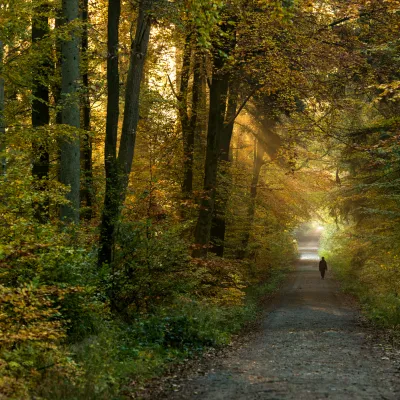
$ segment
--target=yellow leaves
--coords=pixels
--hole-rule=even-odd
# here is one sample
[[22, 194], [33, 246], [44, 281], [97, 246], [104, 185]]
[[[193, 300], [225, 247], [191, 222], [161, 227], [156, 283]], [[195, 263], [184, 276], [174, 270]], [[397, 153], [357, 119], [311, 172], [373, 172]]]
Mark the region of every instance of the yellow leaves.
[[305, 0], [301, 2], [301, 6], [302, 10], [306, 11], [307, 12], [312, 12], [315, 8], [315, 1], [313, 0]]
[[52, 368], [52, 376], [67, 377], [74, 376], [77, 371], [76, 366], [70, 358], [61, 350], [60, 343], [66, 336], [64, 324], [60, 317], [59, 308], [56, 304], [60, 297], [71, 291], [60, 289], [54, 286], [39, 286], [35, 284], [26, 284], [17, 288], [6, 287], [0, 284], [0, 398], [16, 398], [21, 399], [30, 398], [28, 394], [30, 389], [37, 386], [37, 382], [43, 379], [43, 375], [47, 373], [48, 369]]
[[383, 100], [387, 99], [390, 101], [397, 101], [400, 97], [400, 81], [397, 80], [389, 83], [372, 86], [369, 88], [375, 88], [379, 90], [379, 95], [375, 98], [374, 102], [376, 103]]
[[209, 299], [211, 303], [221, 306], [238, 306], [242, 305], [245, 297], [245, 293], [241, 290], [234, 288], [222, 288], [218, 291], [217, 291], [215, 296]]
[[199, 45], [205, 48], [211, 47], [211, 36], [221, 21], [220, 10], [224, 5], [224, 1], [218, 0], [186, 0], [180, 18], [185, 23], [187, 31], [196, 31], [197, 33], [196, 38]]
[[0, 333], [0, 348], [12, 346], [29, 341], [43, 342], [42, 344], [48, 346], [53, 345], [65, 336], [64, 328], [58, 319], [60, 315], [58, 308], [54, 305], [55, 300], [66, 292], [55, 287], [44, 287], [36, 288], [32, 284], [17, 288], [10, 288], [0, 285]]
[[215, 258], [207, 259], [193, 259], [192, 263], [196, 268], [201, 277], [202, 284], [198, 293], [212, 303], [224, 306], [242, 305], [245, 295], [244, 290], [246, 287], [241, 271], [244, 271], [244, 262]]

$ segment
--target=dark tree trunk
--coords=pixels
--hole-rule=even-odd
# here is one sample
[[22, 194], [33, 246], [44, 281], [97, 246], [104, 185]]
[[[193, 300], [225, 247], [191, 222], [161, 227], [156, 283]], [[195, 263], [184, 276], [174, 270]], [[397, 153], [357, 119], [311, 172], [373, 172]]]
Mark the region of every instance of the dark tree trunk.
[[121, 9], [121, 4], [120, 0], [109, 0], [108, 9], [108, 47], [107, 70], [107, 87], [108, 93], [105, 148], [105, 162], [106, 188], [100, 232], [98, 261], [100, 268], [104, 263], [111, 264], [113, 257], [113, 253], [116, 219], [118, 215], [119, 201], [119, 188], [118, 184], [119, 178], [117, 160], [117, 145], [119, 110], [119, 59], [118, 55], [119, 39], [119, 24]]
[[214, 67], [212, 81], [210, 88], [210, 99], [208, 125], [207, 142], [203, 191], [203, 196], [200, 203], [200, 209], [195, 231], [195, 248], [193, 252], [193, 257], [206, 257], [209, 245], [215, 202], [217, 181], [218, 161], [220, 153], [220, 143], [222, 132], [224, 128], [224, 120], [226, 108], [226, 98], [228, 90], [229, 76], [227, 72], [223, 71], [224, 61], [220, 54], [217, 51], [214, 57]]
[[5, 176], [6, 170], [6, 158], [5, 154], [6, 150], [5, 137], [5, 117], [4, 113], [5, 109], [5, 98], [4, 94], [5, 90], [5, 84], [3, 76], [3, 62], [4, 46], [2, 41], [0, 39], [0, 174]]
[[92, 141], [90, 132], [91, 128], [91, 112], [89, 90], [89, 44], [88, 25], [89, 21], [88, 6], [88, 0], [82, 0], [82, 20], [83, 24], [82, 39], [82, 57], [83, 61], [82, 86], [83, 90], [82, 103], [82, 110], [83, 130], [86, 132], [83, 137], [83, 147], [82, 151], [83, 161], [83, 183], [82, 200], [86, 208], [85, 212], [83, 216], [89, 220], [92, 218], [93, 210], [92, 211], [94, 193], [93, 192], [92, 150]]
[[[78, 33], [75, 28], [70, 27], [70, 37], [63, 40], [61, 45], [62, 61], [61, 69], [62, 73], [61, 95], [62, 109], [62, 123], [71, 127], [70, 134], [61, 140], [60, 177], [61, 182], [70, 188], [66, 197], [69, 203], [61, 206], [61, 220], [68, 222], [79, 223], [80, 189], [80, 146], [79, 133], [73, 128], [80, 128], [80, 112], [78, 90], [78, 83], [80, 78], [79, 65], [79, 42]], [[63, 23], [67, 26], [79, 19], [79, 0], [62, 0], [62, 11]]]
[[[33, 128], [41, 127], [48, 125], [50, 120], [49, 103], [49, 88], [44, 83], [47, 79], [48, 74], [50, 67], [50, 61], [45, 58], [45, 60], [34, 65], [32, 73], [33, 79], [32, 97], [33, 95], [32, 108], [32, 124]], [[33, 149], [33, 159], [32, 174], [35, 179], [36, 188], [41, 191], [46, 191], [46, 184], [45, 182], [48, 178], [50, 163], [50, 159], [47, 147], [34, 141], [32, 145]], [[42, 41], [49, 33], [49, 26], [46, 6], [42, 6], [34, 9], [34, 14], [32, 20], [32, 44], [36, 49], [40, 47]], [[35, 213], [35, 217], [39, 222], [44, 223], [48, 220], [49, 216], [48, 207], [48, 202], [34, 204]]]
[[225, 121], [226, 121], [221, 137], [220, 150], [220, 160], [227, 162], [231, 162], [230, 155], [230, 146], [234, 127], [234, 123], [232, 122], [228, 124], [235, 116], [237, 111], [238, 99], [238, 91], [237, 84], [231, 81], [229, 85], [229, 94]]
[[[210, 250], [220, 257], [223, 257], [224, 254], [226, 226], [226, 212], [229, 199], [230, 181], [230, 166], [231, 160], [229, 155], [230, 153], [230, 147], [234, 126], [233, 122], [224, 127], [221, 137], [219, 161], [221, 161], [220, 173], [224, 186], [221, 190], [217, 190], [216, 199], [211, 231], [211, 241], [213, 245]], [[236, 114], [238, 99], [238, 95], [235, 83], [230, 82], [228, 103], [225, 121], [230, 121]]]
[[[152, 4], [152, 0], [141, 0], [139, 4], [139, 13], [137, 21], [135, 38], [132, 47], [126, 88], [124, 118], [118, 156], [116, 160], [116, 136], [117, 128], [110, 127], [110, 135], [106, 137], [106, 160], [108, 171], [106, 183], [106, 194], [102, 218], [102, 223], [100, 231], [99, 256], [98, 262], [101, 267], [104, 263], [111, 264], [113, 260], [113, 250], [115, 239], [115, 231], [121, 212], [122, 206], [125, 200], [134, 154], [137, 127], [139, 119], [139, 108], [140, 88], [143, 74], [143, 70], [148, 48], [150, 34], [151, 18], [148, 12]], [[118, 44], [118, 36], [114, 36], [118, 32], [114, 26], [113, 33], [116, 46]], [[110, 120], [106, 124], [113, 122], [110, 115]], [[112, 111], [108, 109], [107, 114]], [[109, 74], [108, 78], [113, 79]], [[107, 72], [111, 75], [112, 71]]]
[[201, 86], [201, 60], [197, 50], [195, 53], [195, 59], [193, 71], [193, 83], [191, 103], [190, 108], [192, 113], [189, 113], [188, 96], [192, 50], [192, 34], [190, 33], [186, 36], [182, 62], [182, 66], [178, 96], [180, 120], [181, 121], [183, 148], [184, 155], [183, 162], [183, 173], [182, 192], [185, 197], [191, 197], [193, 190], [193, 175], [194, 153], [195, 138]]
[[193, 189], [193, 156], [194, 134], [191, 130], [188, 106], [188, 94], [191, 60], [192, 49], [191, 36], [190, 32], [185, 39], [182, 61], [182, 65], [178, 97], [178, 106], [182, 131], [183, 151], [183, 173], [182, 192], [185, 197], [190, 197]]
[[187, 182], [189, 182], [188, 186], [191, 194], [193, 190], [194, 172], [194, 162], [196, 138], [198, 139], [199, 135], [198, 124], [201, 107], [201, 102], [203, 94], [202, 91], [202, 81], [203, 77], [202, 70], [203, 66], [202, 57], [199, 49], [196, 48], [194, 58], [193, 82], [192, 95], [191, 113], [189, 121], [189, 130], [188, 141], [189, 155], [186, 167]]
[[151, 21], [151, 17], [149, 13], [153, 0], [140, 0], [135, 38], [132, 45], [126, 89], [124, 113], [124, 119], [122, 129], [120, 146], [118, 154], [118, 163], [122, 170], [121, 205], [125, 200], [129, 177], [131, 171], [134, 154], [137, 130], [137, 126], [139, 121], [139, 109], [140, 89], [143, 75], [143, 71], [148, 49], [150, 35]]
[[[54, 97], [54, 101], [57, 107], [57, 111], [55, 117], [55, 124], [62, 124], [62, 118], [61, 105], [62, 107], [61, 98], [61, 83], [56, 80], [51, 87], [52, 93]], [[57, 38], [55, 42], [55, 49], [56, 58], [54, 68], [54, 72], [56, 76], [61, 77], [62, 71], [61, 72], [62, 60], [62, 49], [61, 51], [62, 42], [60, 38]], [[63, 22], [61, 9], [57, 9], [55, 19], [55, 30], [62, 28]], [[58, 162], [60, 157], [60, 153], [58, 156]], [[59, 178], [59, 171], [58, 176]]]
[[265, 149], [258, 140], [256, 140], [254, 150], [253, 175], [250, 190], [250, 200], [247, 215], [247, 223], [246, 230], [242, 242], [242, 246], [241, 253], [239, 258], [244, 258], [247, 253], [247, 249], [250, 237], [250, 232], [252, 228], [254, 220], [256, 204], [257, 190], [260, 175], [262, 167], [264, 164], [263, 158], [265, 153]]

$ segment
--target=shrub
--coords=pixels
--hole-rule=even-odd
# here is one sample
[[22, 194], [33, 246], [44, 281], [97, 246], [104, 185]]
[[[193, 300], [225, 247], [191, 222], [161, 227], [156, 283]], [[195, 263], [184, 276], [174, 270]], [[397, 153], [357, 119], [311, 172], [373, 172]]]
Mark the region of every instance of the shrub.
[[60, 343], [65, 337], [65, 330], [62, 318], [56, 303], [64, 296], [66, 292], [55, 287], [37, 286], [33, 284], [26, 285], [16, 288], [11, 288], [0, 285], [0, 368], [2, 377], [0, 381], [0, 394], [8, 398], [25, 398], [30, 390], [34, 390], [38, 384], [50, 370], [53, 375], [62, 376], [69, 379], [73, 379], [77, 372], [76, 365], [69, 356], [62, 348]]

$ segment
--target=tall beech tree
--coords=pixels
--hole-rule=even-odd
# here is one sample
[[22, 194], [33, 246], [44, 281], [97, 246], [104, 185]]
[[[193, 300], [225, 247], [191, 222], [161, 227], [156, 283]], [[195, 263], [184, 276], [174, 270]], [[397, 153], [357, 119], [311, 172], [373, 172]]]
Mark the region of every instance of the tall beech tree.
[[[32, 104], [32, 124], [33, 128], [46, 126], [50, 123], [49, 95], [48, 76], [50, 68], [49, 54], [45, 54], [45, 50], [41, 45], [49, 34], [50, 30], [48, 19], [48, 5], [42, 5], [34, 9], [32, 24], [32, 44], [38, 61], [34, 64], [32, 72], [32, 95], [33, 99]], [[45, 190], [45, 185], [44, 180], [47, 180], [50, 166], [50, 159], [49, 152], [45, 145], [33, 141], [33, 162], [32, 171], [33, 177], [37, 180], [36, 185], [39, 190]], [[48, 210], [45, 204], [35, 204], [35, 213], [36, 217], [39, 221], [44, 222], [48, 220]]]
[[86, 210], [84, 215], [86, 219], [91, 219], [93, 213], [92, 210], [94, 193], [93, 192], [92, 149], [91, 126], [91, 110], [90, 99], [89, 76], [89, 59], [90, 55], [89, 50], [89, 7], [88, 0], [82, 0], [81, 11], [82, 25], [83, 23], [81, 45], [82, 63], [82, 115], [83, 129], [85, 132], [83, 138], [82, 154], [83, 160], [83, 183], [82, 200], [85, 204]]
[[121, 4], [120, 0], [109, 0], [108, 7], [108, 20], [107, 31], [108, 35], [107, 50], [108, 54], [107, 61], [107, 112], [105, 146], [105, 161], [106, 189], [100, 229], [100, 234], [98, 262], [100, 266], [104, 263], [111, 263], [113, 255], [114, 235], [116, 220], [120, 203], [119, 195], [120, 191], [119, 178], [119, 170], [117, 162], [117, 145], [119, 114], [119, 57], [118, 53], [119, 41], [119, 25], [121, 9]]
[[200, 204], [200, 209], [195, 230], [195, 247], [193, 251], [193, 256], [198, 257], [204, 257], [207, 255], [211, 232], [213, 215], [215, 206], [218, 167], [218, 163], [220, 152], [220, 139], [224, 126], [227, 98], [229, 83], [229, 73], [226, 68], [226, 54], [229, 54], [230, 47], [229, 43], [225, 43], [225, 48], [214, 48], [213, 62], [212, 81], [210, 86], [208, 126], [206, 154], [204, 173], [203, 195]]
[[[196, 40], [192, 31], [186, 35], [184, 45], [180, 82], [178, 94], [176, 95], [178, 102], [178, 107], [182, 131], [183, 153], [183, 171], [182, 192], [185, 197], [190, 197], [193, 190], [193, 173], [195, 137], [199, 107], [201, 86], [201, 76], [202, 62], [201, 51], [196, 45]], [[189, 83], [191, 72], [191, 62], [193, 52], [194, 54], [193, 78], [191, 102], [189, 104]]]
[[224, 188], [216, 193], [217, 198], [216, 201], [212, 223], [211, 232], [212, 251], [218, 256], [223, 257], [225, 245], [226, 223], [226, 211], [229, 198], [230, 180], [230, 162], [231, 164], [230, 149], [234, 126], [234, 122], [237, 110], [239, 94], [238, 81], [233, 80], [231, 75], [230, 81], [225, 121], [221, 136], [219, 147], [219, 161], [221, 178], [225, 183]]
[[206, 157], [204, 171], [203, 195], [200, 204], [200, 209], [195, 230], [193, 257], [206, 257], [212, 236], [214, 242], [213, 251], [219, 255], [223, 256], [226, 226], [225, 219], [225, 209], [227, 202], [226, 194], [222, 195], [219, 204], [219, 210], [216, 210], [217, 182], [219, 164], [229, 162], [229, 152], [234, 123], [238, 115], [248, 101], [261, 86], [256, 83], [238, 108], [238, 90], [239, 80], [233, 81], [236, 77], [232, 71], [232, 66], [228, 61], [235, 49], [237, 40], [237, 17], [231, 18], [227, 15], [219, 33], [220, 37], [214, 42], [212, 62], [212, 79], [210, 84], [209, 105]]
[[247, 228], [244, 234], [241, 252], [243, 252], [239, 258], [243, 258], [246, 254], [249, 241], [250, 237], [251, 228], [253, 224], [255, 213], [256, 207], [257, 189], [261, 171], [262, 167], [264, 164], [264, 159], [265, 149], [262, 143], [255, 137], [254, 142], [253, 170], [251, 185], [250, 188], [250, 201], [248, 206], [247, 217]]
[[0, 174], [4, 176], [6, 169], [6, 158], [4, 154], [6, 150], [5, 139], [5, 83], [3, 75], [3, 65], [4, 47], [3, 43], [0, 38], [0, 154]]
[[139, 5], [135, 37], [131, 45], [131, 50], [129, 68], [126, 86], [124, 116], [119, 149], [117, 158], [117, 145], [119, 102], [118, 60], [116, 54], [118, 50], [118, 40], [120, 9], [120, 0], [109, 1], [108, 44], [108, 69], [107, 74], [109, 102], [107, 112], [107, 122], [105, 152], [106, 182], [106, 190], [100, 230], [98, 265], [112, 264], [116, 226], [120, 217], [127, 190], [134, 154], [137, 130], [139, 119], [139, 109], [140, 89], [150, 36], [151, 20], [150, 10], [155, 0], [140, 0]]
[[80, 142], [79, 138], [80, 118], [79, 95], [78, 95], [80, 75], [79, 32], [77, 24], [80, 16], [79, 9], [79, 0], [62, 0], [62, 26], [65, 30], [66, 37], [63, 38], [61, 45], [61, 73], [62, 77], [61, 90], [62, 113], [61, 115], [62, 123], [70, 127], [68, 134], [62, 138], [60, 148], [60, 181], [64, 184], [70, 187], [70, 189], [66, 196], [69, 203], [61, 206], [61, 219], [70, 222], [79, 223], [80, 189]]

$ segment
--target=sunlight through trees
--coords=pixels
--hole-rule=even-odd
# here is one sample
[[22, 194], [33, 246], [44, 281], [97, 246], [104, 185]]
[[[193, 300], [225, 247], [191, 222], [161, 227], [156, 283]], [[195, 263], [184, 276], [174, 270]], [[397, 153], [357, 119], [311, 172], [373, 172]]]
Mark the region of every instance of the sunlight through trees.
[[211, 346], [221, 346], [256, 314], [258, 300], [277, 286], [298, 255], [293, 233], [303, 222], [318, 221], [314, 228], [323, 234], [322, 251], [347, 287], [359, 296], [372, 318], [393, 329], [400, 325], [400, 246], [399, 45], [400, 1], [378, 0], [323, 1], [183, 0], [96, 1], [84, 0], [4, 0], [0, 6], [0, 332], [7, 339], [0, 342], [0, 398], [107, 399], [133, 389], [126, 381], [141, 382], [160, 373], [168, 362], [185, 359]]

